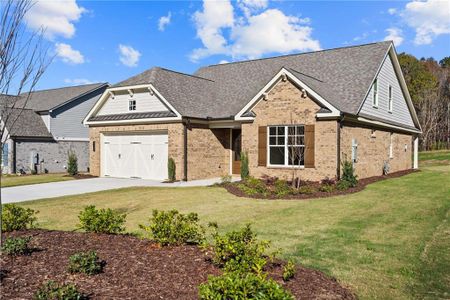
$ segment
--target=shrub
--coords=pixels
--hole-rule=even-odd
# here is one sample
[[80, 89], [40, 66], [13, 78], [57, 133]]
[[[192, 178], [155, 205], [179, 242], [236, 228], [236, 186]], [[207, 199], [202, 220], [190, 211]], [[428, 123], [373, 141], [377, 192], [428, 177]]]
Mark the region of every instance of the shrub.
[[260, 273], [267, 262], [264, 254], [265, 250], [269, 248], [270, 244], [268, 241], [257, 241], [257, 235], [251, 229], [250, 223], [245, 226], [241, 230], [228, 232], [223, 235], [218, 234], [217, 227], [213, 234], [213, 261], [227, 271], [252, 272]]
[[292, 193], [292, 189], [291, 188], [286, 181], [278, 179], [274, 182], [274, 190], [275, 194], [279, 197], [282, 197], [288, 195]]
[[71, 151], [69, 151], [68, 156], [68, 162], [67, 171], [69, 175], [74, 176], [78, 174], [78, 162], [77, 157], [75, 153]]
[[230, 175], [225, 175], [221, 177], [221, 182], [219, 183], [223, 184], [226, 184], [231, 183], [232, 179], [232, 176]]
[[331, 193], [334, 189], [335, 188], [334, 185], [333, 185], [323, 184], [325, 185], [321, 185], [319, 189], [322, 193], [323, 192]]
[[211, 300], [239, 299], [280, 300], [289, 300], [294, 299], [292, 295], [273, 280], [250, 273], [241, 274], [241, 273], [231, 272], [233, 273], [226, 273], [220, 276], [209, 276], [206, 283], [200, 285], [199, 290], [200, 299]]
[[149, 226], [141, 225], [138, 226], [149, 233], [155, 241], [163, 245], [195, 244], [199, 244], [204, 241], [204, 228], [198, 224], [199, 220], [197, 213], [181, 214], [177, 210], [163, 211], [153, 210]]
[[35, 294], [34, 297], [35, 300], [73, 300], [88, 299], [82, 293], [78, 291], [76, 286], [73, 284], [59, 284], [55, 282], [50, 280], [41, 286]]
[[244, 180], [249, 177], [250, 173], [249, 172], [249, 167], [248, 154], [245, 152], [241, 152], [241, 157], [240, 155], [241, 163], [241, 167], [240, 171], [241, 175], [241, 179]]
[[342, 176], [340, 181], [344, 181], [348, 182], [349, 186], [352, 187], [356, 187], [356, 186], [358, 182], [357, 177], [358, 176], [354, 175], [354, 169], [352, 164], [353, 163], [347, 160], [344, 160], [342, 163]]
[[39, 212], [32, 209], [26, 207], [26, 209], [15, 204], [4, 204], [2, 210], [2, 230], [6, 232], [11, 231], [18, 230], [22, 230], [26, 229], [33, 228], [35, 223], [37, 219], [35, 215]]
[[84, 208], [84, 210], [80, 212], [79, 217], [80, 224], [78, 226], [88, 232], [115, 234], [122, 233], [125, 229], [124, 225], [126, 217], [126, 214], [120, 214], [110, 209], [96, 209], [95, 205], [91, 205]]
[[270, 186], [273, 185], [279, 180], [278, 177], [274, 176], [263, 175], [261, 178], [261, 179], [265, 184]]
[[268, 192], [267, 186], [265, 184], [262, 180], [252, 177], [249, 176], [244, 180], [242, 184], [238, 185], [238, 186], [242, 191], [248, 195], [255, 195], [257, 194], [266, 195]]
[[312, 193], [316, 192], [315, 188], [309, 185], [305, 185], [301, 186], [298, 190], [298, 193], [303, 194], [314, 194]]
[[98, 257], [96, 251], [90, 251], [86, 252], [81, 252], [73, 254], [69, 258], [69, 264], [68, 271], [71, 273], [83, 273], [88, 275], [92, 275], [97, 274], [101, 272], [103, 267], [103, 263]]
[[6, 238], [1, 248], [2, 252], [8, 255], [24, 255], [28, 254], [32, 251], [31, 250], [28, 245], [31, 239], [31, 237], [10, 237]]
[[331, 186], [336, 184], [336, 180], [334, 179], [330, 179], [329, 177], [325, 177], [325, 178], [321, 180], [321, 184], [323, 185], [327, 185]]
[[168, 171], [169, 181], [173, 181], [172, 182], [176, 180], [176, 166], [175, 162], [173, 158], [169, 157], [168, 162]]
[[287, 281], [291, 279], [295, 276], [295, 265], [292, 261], [288, 261], [286, 265], [283, 268], [283, 274], [282, 276], [284, 281]]
[[337, 184], [336, 186], [338, 190], [344, 191], [345, 190], [349, 189], [351, 186], [350, 182], [342, 180], [340, 180]]

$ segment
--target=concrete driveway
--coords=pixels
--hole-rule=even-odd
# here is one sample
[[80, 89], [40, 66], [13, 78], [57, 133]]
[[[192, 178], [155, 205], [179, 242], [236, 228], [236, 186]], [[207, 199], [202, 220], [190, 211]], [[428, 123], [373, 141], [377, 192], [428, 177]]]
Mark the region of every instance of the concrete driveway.
[[211, 185], [220, 181], [219, 178], [204, 180], [197, 180], [185, 182], [165, 183], [157, 181], [138, 179], [108, 178], [95, 178], [91, 179], [83, 179], [67, 181], [29, 185], [4, 188], [1, 189], [2, 197], [2, 203], [13, 203], [41, 199], [81, 194], [107, 190], [138, 186], [153, 187], [182, 187], [205, 186]]

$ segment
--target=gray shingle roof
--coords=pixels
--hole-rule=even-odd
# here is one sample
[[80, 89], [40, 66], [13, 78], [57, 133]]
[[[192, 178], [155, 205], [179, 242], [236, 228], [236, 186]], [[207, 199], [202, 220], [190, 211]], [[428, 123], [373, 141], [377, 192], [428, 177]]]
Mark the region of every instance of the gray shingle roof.
[[[96, 83], [84, 85], [67, 87], [36, 91], [32, 92], [31, 96], [26, 104], [26, 108], [32, 109], [36, 111], [47, 111], [59, 106], [89, 92], [93, 91], [101, 87], [106, 85], [106, 83]], [[24, 100], [26, 99], [27, 93], [20, 94]]]
[[20, 113], [21, 109], [10, 109], [11, 114], [10, 115], [7, 122], [6, 127], [9, 131], [11, 137], [41, 138], [52, 138], [52, 136], [49, 132], [44, 122], [40, 116], [31, 109], [24, 109]]
[[226, 118], [237, 114], [281, 69], [285, 68], [342, 112], [356, 114], [372, 81], [392, 42], [381, 42], [370, 44], [341, 48], [262, 59], [215, 65], [201, 68], [192, 75], [184, 74], [160, 68], [153, 68], [119, 83], [113, 87], [151, 83], [182, 116], [205, 118]]

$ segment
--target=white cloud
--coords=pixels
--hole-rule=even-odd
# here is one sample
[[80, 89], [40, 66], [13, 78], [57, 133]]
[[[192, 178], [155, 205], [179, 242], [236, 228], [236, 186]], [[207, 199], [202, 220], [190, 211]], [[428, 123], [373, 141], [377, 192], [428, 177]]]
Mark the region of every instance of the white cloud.
[[394, 42], [395, 46], [399, 46], [403, 43], [404, 39], [402, 30], [398, 28], [393, 27], [391, 28], [386, 29], [386, 31], [388, 34], [384, 39], [385, 41], [389, 41], [391, 40]]
[[71, 85], [81, 85], [90, 84], [94, 83], [94, 82], [88, 79], [82, 78], [75, 78], [73, 79], [68, 78], [64, 79], [64, 82]]
[[253, 13], [257, 12], [259, 10], [267, 8], [268, 4], [268, 0], [238, 0], [237, 3], [239, 7], [243, 12], [246, 17], [248, 17]]
[[120, 44], [119, 47], [120, 56], [119, 58], [122, 63], [126, 66], [131, 67], [135, 67], [140, 59], [141, 53], [130, 46]]
[[35, 2], [25, 16], [25, 19], [27, 26], [34, 30], [40, 30], [41, 28], [45, 30], [45, 35], [48, 39], [52, 39], [57, 36], [61, 36], [65, 38], [71, 38], [75, 33], [75, 29], [74, 22], [78, 21], [86, 11], [87, 10], [77, 4], [75, 0], [48, 1], [40, 0]]
[[[320, 50], [319, 41], [311, 38], [312, 27], [304, 25], [310, 23], [309, 19], [286, 15], [278, 9], [268, 9], [253, 15], [243, 13], [244, 17], [235, 16], [232, 5], [230, 1], [203, 1], [203, 11], [197, 11], [193, 17], [197, 28], [197, 35], [201, 40], [204, 47], [194, 50], [190, 56], [193, 61], [212, 55], [221, 54], [230, 56], [234, 58], [257, 58], [267, 53], [288, 53], [294, 51]], [[260, 9], [267, 7], [267, 1], [241, 1], [237, 4]], [[228, 37], [224, 35], [229, 32]]]
[[397, 10], [396, 8], [389, 8], [388, 11], [389, 14], [392, 15], [396, 14]]
[[429, 0], [425, 1], [414, 1], [407, 3], [404, 10], [400, 14], [400, 15], [407, 25], [415, 29], [416, 35], [414, 41], [415, 45], [422, 45], [431, 44], [434, 38], [444, 34], [450, 34], [450, 2], [445, 0]]
[[225, 60], [221, 60], [220, 59], [219, 64], [226, 64], [230, 62], [226, 60]]
[[79, 51], [72, 48], [71, 45], [63, 43], [56, 43], [55, 46], [56, 56], [60, 58], [63, 62], [73, 64], [81, 64], [85, 62], [84, 56]]
[[160, 18], [158, 22], [158, 27], [159, 31], [164, 31], [166, 26], [170, 24], [171, 20], [171, 12], [168, 12], [168, 14], [169, 15], [160, 17]]

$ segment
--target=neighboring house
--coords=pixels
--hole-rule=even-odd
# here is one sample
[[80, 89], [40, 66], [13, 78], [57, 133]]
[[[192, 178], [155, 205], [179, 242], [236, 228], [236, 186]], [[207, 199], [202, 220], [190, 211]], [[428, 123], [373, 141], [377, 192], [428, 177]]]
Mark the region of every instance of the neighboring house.
[[[393, 44], [390, 41], [293, 55], [215, 65], [201, 68], [193, 76], [160, 68], [151, 69], [108, 88], [83, 122], [90, 127], [90, 165], [92, 175], [119, 177], [133, 177], [163, 180], [168, 177], [167, 164], [169, 156], [175, 160], [177, 179], [193, 180], [240, 173], [240, 152], [248, 152], [250, 174], [257, 177], [265, 175], [291, 179], [295, 167], [297, 175], [304, 180], [318, 180], [340, 176], [340, 168], [342, 160], [351, 160], [359, 178], [381, 175], [385, 166], [390, 166], [390, 172], [416, 168], [418, 139], [421, 129], [404, 80]], [[411, 158], [414, 148], [414, 166]], [[302, 154], [293, 157], [293, 152]]]
[[[6, 123], [6, 128], [10, 137], [3, 143], [2, 162], [2, 173], [30, 172], [34, 169], [38, 172], [64, 172], [67, 167], [67, 158], [69, 151], [73, 151], [78, 157], [78, 167], [80, 171], [89, 171], [89, 137], [88, 128], [81, 122], [108, 86], [105, 82], [86, 85], [37, 91], [32, 92], [25, 105], [25, 109], [13, 109], [11, 115]], [[23, 107], [27, 98], [27, 94], [22, 94], [14, 107]]]

